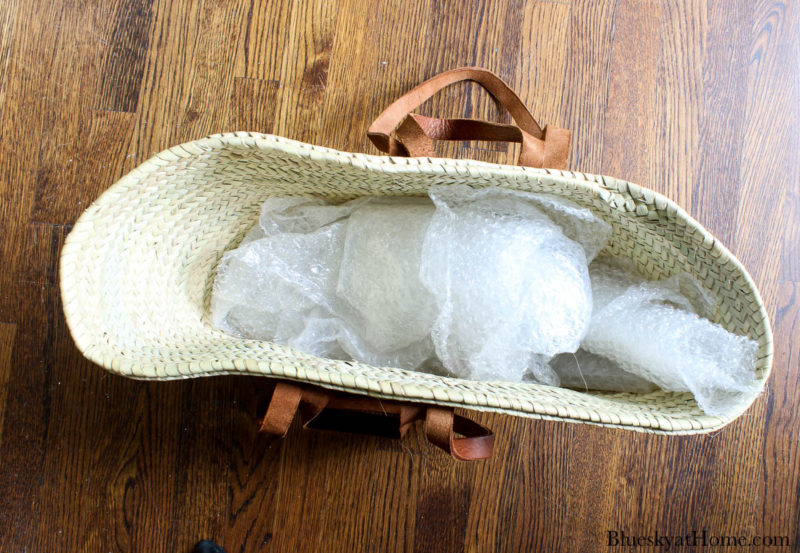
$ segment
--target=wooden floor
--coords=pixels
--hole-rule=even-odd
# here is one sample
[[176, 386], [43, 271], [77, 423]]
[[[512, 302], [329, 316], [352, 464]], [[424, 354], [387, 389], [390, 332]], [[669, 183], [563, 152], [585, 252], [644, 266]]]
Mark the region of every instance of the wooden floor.
[[[284, 551], [607, 551], [609, 530], [636, 535], [679, 535], [706, 530], [708, 535], [785, 536], [800, 550], [800, 378], [800, 4], [769, 1], [530, 1], [186, 0], [2, 0], [0, 9], [0, 551], [187, 552], [201, 538], [212, 538], [231, 552]], [[268, 380], [228, 377], [166, 383], [128, 381], [89, 364], [76, 350], [64, 322], [57, 285], [59, 249], [79, 213], [115, 180], [162, 148], [218, 131], [262, 131], [345, 150], [375, 153], [364, 130], [384, 105], [425, 78], [463, 64], [492, 68], [514, 86], [539, 120], [574, 130], [569, 168], [630, 179], [673, 198], [724, 242], [744, 262], [763, 294], [775, 330], [775, 364], [767, 391], [742, 418], [714, 435], [671, 437], [494, 415], [477, 416], [499, 435], [494, 460], [471, 464], [455, 463], [427, 444], [417, 428], [405, 442], [303, 431], [295, 426], [283, 442], [257, 437], [254, 428], [257, 406], [271, 392]], [[456, 86], [423, 108], [423, 113], [499, 118], [504, 115], [473, 85]], [[506, 147], [453, 144], [439, 153], [508, 162]]]

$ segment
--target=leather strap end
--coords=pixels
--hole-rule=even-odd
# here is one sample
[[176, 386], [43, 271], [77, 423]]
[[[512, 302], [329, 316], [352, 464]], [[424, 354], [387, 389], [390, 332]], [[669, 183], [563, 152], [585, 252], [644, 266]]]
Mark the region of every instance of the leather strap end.
[[391, 139], [389, 135], [382, 132], [372, 131], [368, 131], [367, 135], [369, 139], [378, 150], [385, 153], [389, 153]]
[[460, 434], [465, 437], [453, 437], [451, 444], [451, 453], [455, 459], [466, 461], [484, 459], [492, 456], [495, 437], [491, 430], [469, 419], [455, 414], [454, 421], [454, 434]]
[[543, 167], [557, 169], [561, 170], [566, 169], [569, 153], [572, 134], [570, 130], [558, 127], [546, 126], [544, 129], [544, 152]]
[[280, 382], [276, 384], [273, 394], [266, 412], [259, 424], [259, 432], [281, 437], [285, 436], [289, 429], [300, 404], [303, 393], [302, 387], [283, 382]]
[[[442, 449], [456, 459], [462, 461], [469, 461], [488, 458], [493, 454], [494, 436], [490, 430], [475, 422], [459, 415], [455, 415], [452, 408], [428, 407], [425, 424], [426, 436], [431, 443]], [[455, 437], [459, 433], [464, 437]]]
[[412, 155], [403, 143], [391, 136], [380, 132], [368, 132], [368, 137], [375, 147], [381, 151], [391, 156], [406, 157], [410, 157]]

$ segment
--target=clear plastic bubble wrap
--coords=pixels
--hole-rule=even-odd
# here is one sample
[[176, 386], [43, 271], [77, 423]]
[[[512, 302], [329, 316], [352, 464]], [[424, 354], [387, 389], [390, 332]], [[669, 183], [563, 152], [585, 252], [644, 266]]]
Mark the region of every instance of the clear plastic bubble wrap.
[[756, 392], [753, 369], [755, 365], [757, 345], [753, 340], [730, 333], [722, 327], [698, 315], [698, 302], [693, 303], [680, 291], [681, 283], [679, 277], [657, 282], [649, 282], [606, 264], [595, 261], [590, 268], [595, 305], [589, 330], [582, 344], [585, 350], [613, 361], [626, 371], [639, 376], [668, 391], [691, 391], [701, 409], [710, 415], [723, 415], [734, 410]]
[[435, 305], [431, 294], [422, 283], [419, 276], [423, 241], [434, 210], [430, 201], [424, 198], [395, 199], [383, 198], [374, 200], [354, 211], [349, 218], [338, 284], [336, 292], [358, 313], [365, 340], [381, 350], [393, 350], [417, 344], [431, 354], [430, 329], [436, 316]]
[[[212, 322], [220, 329], [247, 338], [274, 340], [320, 356], [357, 359], [371, 364], [428, 370], [469, 378], [519, 381], [526, 370], [539, 382], [557, 384], [557, 378], [546, 361], [559, 351], [574, 351], [588, 328], [591, 311], [591, 292], [586, 265], [606, 243], [611, 228], [588, 210], [554, 196], [493, 189], [476, 190], [460, 186], [431, 188], [430, 198], [364, 198], [333, 207], [313, 198], [272, 198], [264, 204], [259, 222], [247, 235], [240, 247], [225, 254], [219, 266], [212, 301]], [[563, 309], [551, 309], [554, 301], [561, 302]]]
[[559, 197], [493, 188], [474, 189], [463, 186], [433, 186], [427, 198], [363, 198], [335, 206], [314, 198], [274, 197], [264, 203], [259, 221], [236, 249], [223, 254], [212, 295], [211, 315], [214, 326], [240, 337], [275, 341], [321, 357], [359, 360], [373, 365], [415, 369], [473, 379], [532, 382], [594, 390], [648, 392], [656, 385], [668, 391], [692, 391], [700, 407], [709, 414], [725, 414], [754, 393], [755, 342], [730, 333], [706, 319], [714, 302], [688, 274], [652, 283], [606, 260], [591, 262], [608, 243], [611, 227], [591, 212]]
[[[592, 306], [585, 247], [567, 237], [562, 229], [532, 201], [525, 201], [527, 195], [494, 189], [472, 189], [454, 186], [433, 188], [430, 193], [436, 208], [425, 238], [420, 273], [424, 284], [434, 294], [439, 313], [431, 331], [438, 358], [451, 373], [464, 378], [520, 381], [527, 370], [532, 372], [535, 380], [554, 385], [558, 383], [550, 367], [538, 358], [577, 349], [588, 327]], [[564, 213], [568, 207], [581, 212], [563, 201], [547, 198]], [[595, 225], [605, 230], [604, 223], [595, 217]]]
[[[272, 198], [264, 204], [259, 222], [248, 234], [240, 247], [225, 254], [219, 266], [212, 299], [212, 322], [218, 328], [245, 338], [273, 340], [319, 356], [343, 359], [357, 359], [371, 364], [413, 369], [418, 367], [433, 354], [433, 346], [428, 333], [434, 314], [425, 315], [426, 299], [419, 294], [418, 278], [407, 280], [415, 259], [418, 267], [422, 236], [433, 209], [429, 201], [425, 206], [420, 200], [360, 199], [337, 206], [326, 205], [321, 200], [305, 198]], [[406, 215], [402, 218], [386, 212], [392, 208]], [[382, 303], [376, 303], [374, 297], [384, 298]]]

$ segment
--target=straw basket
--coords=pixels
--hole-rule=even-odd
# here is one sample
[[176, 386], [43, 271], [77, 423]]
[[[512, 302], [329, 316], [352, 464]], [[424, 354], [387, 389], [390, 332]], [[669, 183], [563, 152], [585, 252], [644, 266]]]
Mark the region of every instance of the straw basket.
[[764, 384], [771, 368], [772, 340], [768, 319], [757, 290], [741, 263], [706, 230], [667, 198], [634, 184], [612, 178], [558, 170], [500, 165], [464, 160], [364, 155], [342, 152], [269, 135], [250, 133], [218, 134], [163, 151], [118, 181], [81, 215], [68, 237], [61, 256], [61, 288], [65, 315], [77, 347], [91, 361], [111, 371], [133, 378], [163, 380], [227, 374], [261, 375], [374, 397], [661, 433], [680, 434], [709, 431], [726, 425], [751, 404], [754, 396], [742, 402], [734, 417], [720, 418], [703, 415], [690, 394], [659, 391], [643, 394], [576, 391], [530, 383], [478, 382], [392, 368], [319, 358], [275, 343], [237, 338], [214, 329], [209, 318], [210, 296], [218, 264], [224, 252], [237, 246], [258, 218], [261, 204], [272, 195], [310, 195], [336, 203], [367, 195], [424, 196], [430, 185], [467, 185], [473, 187], [496, 187], [561, 195], [592, 211], [612, 225], [612, 238], [604, 253], [629, 259], [648, 278], [659, 279], [687, 271], [720, 300], [711, 318], [733, 333], [746, 335], [759, 343], [755, 378]]

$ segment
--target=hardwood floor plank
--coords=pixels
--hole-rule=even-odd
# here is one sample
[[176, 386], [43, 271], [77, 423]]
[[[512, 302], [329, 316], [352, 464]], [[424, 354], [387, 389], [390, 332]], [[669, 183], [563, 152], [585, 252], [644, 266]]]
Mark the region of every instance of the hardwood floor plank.
[[467, 537], [470, 505], [475, 497], [473, 493], [477, 465], [469, 463], [456, 463], [449, 457], [429, 445], [430, 453], [423, 457], [419, 487], [417, 491], [414, 540], [414, 551], [421, 553], [443, 551], [465, 551], [465, 544]]
[[352, 551], [364, 548], [382, 551], [408, 551], [413, 547], [415, 534], [415, 516], [420, 478], [420, 468], [430, 450], [419, 432], [401, 442], [387, 438], [354, 435], [336, 436], [328, 433], [329, 438], [336, 441], [335, 455], [327, 455], [324, 448], [319, 452], [328, 458], [323, 470], [328, 474], [340, 474], [350, 482], [342, 489], [340, 480], [328, 479], [323, 493], [330, 499], [325, 511], [324, 526], [327, 530], [320, 536], [318, 551], [323, 552], [339, 548]]
[[281, 81], [284, 77], [282, 71], [284, 59], [287, 54], [286, 46], [289, 40], [290, 20], [293, 2], [289, 0], [252, 0], [243, 7], [246, 14], [242, 56], [243, 69], [241, 73], [237, 72], [236, 75], [266, 81]]
[[251, 377], [237, 378], [231, 387], [231, 439], [228, 453], [229, 475], [227, 513], [217, 540], [229, 552], [248, 552], [269, 551], [273, 546], [273, 537], [279, 529], [275, 525], [276, 512], [280, 511], [283, 507], [277, 494], [284, 441], [258, 433], [256, 421], [263, 412], [265, 402], [271, 395], [273, 384], [270, 380]]
[[149, 50], [145, 65], [144, 79], [137, 109], [139, 117], [134, 131], [136, 158], [139, 162], [172, 145], [228, 129], [223, 127], [230, 118], [230, 98], [236, 73], [244, 70], [237, 66], [243, 46], [247, 8], [245, 0], [226, 2], [221, 9], [216, 3], [160, 3], [155, 6], [154, 22], [148, 42]]
[[[86, 361], [75, 348], [59, 312], [51, 341], [57, 363], [50, 367], [49, 409], [50, 419], [47, 435], [47, 448], [43, 459], [44, 473], [41, 484], [41, 496], [49, 499], [48, 509], [43, 510], [37, 529], [36, 550], [87, 550], [131, 551], [131, 545], [126, 537], [140, 525], [134, 513], [146, 503], [142, 473], [136, 467], [141, 446], [141, 434], [135, 418], [144, 385], [115, 377]], [[75, 520], [84, 521], [79, 525], [73, 525]], [[73, 529], [64, 533], [63, 528]]]
[[231, 113], [229, 130], [244, 131], [252, 131], [264, 133], [271, 133], [274, 128], [276, 100], [280, 85], [278, 81], [267, 81], [240, 77], [234, 79], [233, 90], [231, 97]]
[[338, 482], [353, 484], [344, 474], [331, 473], [325, 470], [329, 457], [335, 455], [338, 459], [347, 454], [341, 450], [349, 445], [347, 437], [332, 437], [328, 433], [302, 432], [296, 419], [282, 445], [282, 455], [279, 471], [276, 475], [278, 491], [275, 499], [276, 505], [273, 531], [270, 546], [280, 551], [321, 551], [320, 543], [324, 534], [329, 528], [325, 523], [325, 516], [331, 502], [336, 500], [325, 493], [328, 478], [342, 478]]
[[185, 85], [190, 92], [185, 104], [178, 107], [182, 112], [178, 114], [179, 125], [174, 139], [181, 142], [199, 138], [212, 133], [231, 130], [223, 127], [231, 116], [230, 95], [234, 88], [234, 77], [243, 71], [239, 62], [244, 36], [244, 26], [247, 0], [235, 0], [223, 3], [209, 2], [202, 4], [198, 14], [197, 27], [191, 35], [196, 45], [188, 70], [184, 75]]
[[747, 82], [750, 48], [744, 37], [750, 37], [753, 15], [751, 3], [738, 3], [727, 7], [715, 2], [709, 2], [707, 14], [709, 29], [703, 48], [703, 107], [699, 126], [701, 139], [698, 146], [699, 164], [697, 177], [694, 182], [689, 212], [724, 244], [733, 246], [734, 230], [742, 188], [741, 184], [742, 138], [747, 130], [744, 126], [742, 111], [747, 101]]
[[[784, 223], [780, 233], [782, 238], [781, 261], [779, 279], [784, 280], [800, 281], [800, 228], [793, 222], [800, 220], [800, 185], [784, 190], [783, 209], [779, 217]], [[800, 100], [800, 92], [798, 96]]]
[[419, 51], [419, 44], [410, 44], [405, 51], [398, 51], [395, 34], [385, 30], [405, 26], [414, 34], [424, 33], [427, 26], [427, 3], [397, 3], [397, 9], [387, 9], [377, 2], [364, 3], [357, 0], [339, 0], [336, 23], [337, 28], [348, 28], [349, 32], [335, 34], [332, 42], [326, 90], [321, 109], [321, 123], [317, 131], [317, 139], [321, 145], [354, 152], [378, 153], [365, 134], [370, 123], [394, 98], [392, 90], [384, 91], [388, 84], [401, 85], [408, 80], [418, 82], [419, 76], [410, 77], [406, 74], [421, 70], [408, 63]]
[[566, 127], [572, 130], [573, 135], [568, 168], [583, 172], [599, 173], [602, 167], [603, 129], [605, 109], [609, 96], [611, 49], [613, 37], [613, 2], [604, 0], [599, 2], [581, 1], [572, 4], [567, 58], [566, 79], [570, 91], [564, 104]]
[[800, 361], [800, 282], [782, 282], [779, 287], [778, 306], [775, 324], [775, 335], [776, 343], [774, 367], [769, 386], [762, 401], [765, 405], [765, 414], [761, 431], [764, 445], [761, 462], [763, 467], [756, 496], [760, 499], [756, 504], [759, 529], [762, 535], [773, 536], [787, 535], [795, 547], [800, 541], [800, 506], [797, 499], [800, 488], [800, 432], [794, 412], [800, 400], [800, 384], [797, 377]]
[[318, 138], [324, 97], [327, 90], [331, 50], [335, 35], [338, 6], [337, 1], [325, 0], [315, 0], [308, 2], [292, 4], [287, 41], [284, 48], [280, 81], [282, 86], [279, 91], [275, 121], [275, 133], [297, 140], [315, 142]]
[[11, 370], [11, 361], [16, 332], [16, 325], [9, 323], [0, 323], [0, 447], [2, 447], [2, 439], [4, 432], [4, 418], [6, 405], [8, 386]]
[[135, 129], [135, 149], [139, 163], [173, 143], [180, 142], [180, 125], [184, 120], [190, 99], [193, 62], [197, 46], [197, 31], [200, 16], [198, 8], [184, 4], [166, 2], [155, 5], [151, 35], [148, 39], [149, 48], [145, 63], [144, 78], [137, 106], [138, 119]]
[[545, 421], [533, 421], [493, 414], [484, 414], [480, 419], [496, 433], [495, 454], [492, 459], [480, 463], [476, 468], [465, 546], [465, 551], [488, 550], [503, 552], [560, 550], [567, 541], [569, 530], [565, 525], [568, 492], [570, 487], [568, 468], [572, 456], [570, 447], [573, 425], [562, 425]]
[[81, 124], [75, 136], [64, 135], [61, 139], [70, 141], [61, 147], [56, 147], [50, 155], [42, 156], [37, 175], [36, 197], [31, 217], [33, 221], [57, 224], [72, 224], [83, 211], [107, 188], [131, 169], [134, 155], [131, 151], [136, 114], [120, 112], [95, 110], [88, 114], [89, 119], [85, 125]]
[[102, 110], [125, 112], [135, 112], [143, 79], [146, 58], [153, 19], [153, 0], [120, 0], [108, 10], [109, 18], [113, 23], [109, 24], [108, 39], [100, 39], [105, 45], [100, 66], [98, 101], [95, 107]]
[[[57, 284], [57, 261], [60, 248], [69, 231], [69, 227], [37, 223], [31, 223], [21, 228], [17, 246], [25, 253], [25, 261], [7, 271], [13, 283], [9, 286], [10, 297], [19, 300], [21, 296], [15, 291], [16, 285], [27, 283], [37, 284], [47, 286], [53, 286]], [[0, 301], [0, 317], [14, 318], [18, 313], [8, 305], [3, 305]]]
[[415, 542], [415, 527], [414, 520], [421, 468], [430, 451], [419, 432], [412, 432], [402, 443], [385, 438], [304, 430], [295, 424], [286, 438], [278, 482], [272, 548], [324, 552], [333, 549], [408, 551]]
[[61, 5], [44, 2], [30, 2], [28, 11], [16, 11], [13, 21], [9, 19], [2, 40], [10, 40], [10, 45], [4, 42], [2, 48], [8, 48], [8, 62], [4, 73], [2, 114], [0, 118], [0, 157], [3, 169], [0, 173], [0, 233], [5, 239], [0, 242], [0, 256], [6, 268], [0, 275], [0, 320], [14, 321], [4, 315], [4, 305], [15, 302], [13, 275], [17, 268], [25, 265], [27, 253], [21, 249], [21, 238], [25, 233], [35, 193], [35, 177], [38, 165], [38, 155], [44, 122], [44, 113], [50, 101], [45, 93], [51, 72], [54, 44], [61, 15]]
[[648, 39], [659, 34], [661, 15], [661, 2], [631, 2], [621, 0], [615, 4], [614, 21], [607, 104], [604, 116], [604, 128], [602, 150], [602, 173], [639, 183], [647, 182], [650, 172], [648, 151], [658, 132], [655, 117], [656, 78], [660, 51], [658, 42]]
[[46, 515], [51, 499], [41, 494], [45, 475], [44, 460], [48, 447], [48, 433], [51, 420], [52, 372], [55, 356], [51, 345], [54, 338], [56, 313], [60, 308], [55, 287], [46, 283], [23, 282], [14, 284], [14, 312], [18, 314], [15, 321], [17, 328], [10, 364], [8, 368], [3, 433], [0, 443], [0, 458], [3, 462], [0, 475], [0, 529], [0, 550], [38, 550], [38, 528], [41, 518]]
[[[74, 203], [98, 192], [96, 184], [83, 182], [83, 178], [97, 173], [79, 174], [89, 158], [94, 158], [99, 145], [95, 144], [95, 149], [86, 151], [89, 139], [99, 139], [96, 119], [91, 108], [97, 104], [97, 93], [100, 85], [101, 63], [106, 46], [104, 37], [109, 36], [110, 11], [107, 6], [88, 2], [79, 2], [64, 5], [54, 42], [55, 50], [51, 65], [57, 69], [50, 73], [41, 92], [48, 100], [44, 114], [42, 137], [38, 150], [38, 164], [36, 174], [36, 195], [31, 214], [32, 220], [62, 224], [71, 223], [82, 208]], [[114, 140], [114, 131], [124, 129], [111, 129], [110, 140]], [[113, 151], [114, 156], [119, 158], [118, 151]], [[82, 190], [85, 183], [88, 190]], [[62, 174], [68, 177], [62, 180]]]
[[768, 2], [754, 3], [754, 16], [748, 54], [747, 107], [743, 116], [745, 132], [742, 138], [741, 193], [736, 222], [735, 252], [761, 288], [772, 313], [777, 299], [777, 283], [780, 278], [793, 278], [799, 261], [794, 255], [781, 256], [795, 246], [799, 237], [795, 225], [786, 225], [787, 216], [791, 217], [793, 199], [800, 191], [800, 143], [800, 85], [796, 79], [786, 79], [786, 60], [795, 56], [800, 46], [800, 16], [797, 5]]
[[[636, 438], [612, 431], [602, 431], [588, 427], [580, 427], [573, 430], [573, 438], [575, 446], [571, 448], [566, 473], [569, 482], [567, 490], [562, 499], [565, 503], [565, 534], [571, 529], [581, 529], [576, 532], [569, 532], [567, 551], [580, 551], [595, 550], [605, 545], [606, 531], [617, 527], [617, 522], [631, 503], [636, 500], [624, 485], [627, 466], [633, 459], [625, 453], [636, 449], [627, 449]], [[617, 493], [592, 493], [593, 489], [612, 489]], [[633, 484], [630, 491], [635, 494], [642, 488]], [[642, 441], [643, 437], [638, 437], [638, 442]], [[602, 473], [598, 474], [600, 466]]]
[[519, 67], [515, 70], [514, 89], [540, 124], [568, 128], [567, 115], [564, 105], [565, 99], [570, 93], [571, 84], [565, 80], [566, 64], [570, 32], [570, 6], [565, 3], [532, 2], [525, 4], [518, 59]]
[[[231, 501], [231, 479], [230, 452], [234, 446], [232, 439], [232, 388], [234, 384], [230, 379], [202, 378], [186, 382], [176, 382], [172, 390], [168, 387], [163, 390], [161, 410], [164, 416], [160, 424], [164, 428], [172, 427], [179, 437], [175, 444], [176, 457], [174, 466], [160, 460], [158, 464], [169, 479], [175, 481], [174, 497], [170, 498], [173, 506], [171, 516], [164, 526], [167, 550], [177, 551], [188, 550], [199, 537], [220, 535], [226, 527]], [[138, 549], [145, 549], [143, 543]]]
[[703, 99], [704, 81], [703, 70], [704, 50], [709, 30], [708, 12], [706, 2], [688, 0], [680, 2], [667, 2], [663, 4], [659, 32], [657, 36], [658, 60], [655, 95], [653, 102], [654, 118], [652, 122], [655, 132], [649, 133], [648, 151], [639, 153], [652, 160], [646, 182], [641, 183], [667, 196], [687, 211], [691, 211], [700, 161], [700, 121], [703, 111]]
[[6, 90], [9, 80], [8, 72], [11, 61], [11, 54], [14, 38], [14, 33], [17, 15], [19, 8], [18, 2], [12, 1], [2, 3], [0, 7], [0, 115], [2, 113], [5, 102]]

